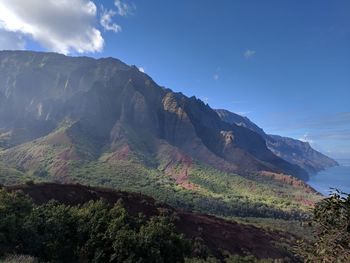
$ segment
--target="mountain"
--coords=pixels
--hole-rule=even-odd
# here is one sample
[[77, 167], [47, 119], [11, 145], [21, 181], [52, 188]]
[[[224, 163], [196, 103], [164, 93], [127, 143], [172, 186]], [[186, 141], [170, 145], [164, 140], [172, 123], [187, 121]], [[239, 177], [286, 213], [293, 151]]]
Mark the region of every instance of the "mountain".
[[246, 127], [223, 121], [214, 110], [195, 97], [188, 97], [159, 86], [147, 75], [141, 72], [134, 66], [129, 66], [117, 59], [111, 58], [96, 59], [85, 57], [70, 57], [53, 53], [22, 51], [1, 51], [0, 56], [0, 183], [7, 185], [21, 183], [32, 180], [42, 182], [81, 183], [143, 193], [177, 207], [230, 217], [235, 216], [250, 216], [287, 219], [302, 219], [320, 196], [301, 180], [308, 180], [308, 174], [304, 169], [277, 156], [267, 147], [263, 136]]
[[[19, 145], [49, 135], [45, 140], [48, 144], [71, 143], [72, 149], [61, 154], [70, 159], [93, 159], [105, 152], [116, 155], [125, 149], [137, 155], [150, 156], [158, 156], [164, 147], [180, 155], [178, 162], [185, 163], [194, 160], [206, 163], [223, 170], [243, 173], [255, 171], [269, 171], [290, 174], [303, 179], [308, 178], [305, 172], [298, 167], [287, 162], [273, 154], [266, 146], [263, 138], [249, 129], [222, 121], [213, 109], [194, 97], [189, 98], [179, 93], [175, 93], [170, 90], [161, 88], [149, 77], [141, 72], [135, 67], [130, 67], [118, 60], [110, 58], [96, 60], [89, 58], [80, 58], [66, 57], [58, 54], [27, 52], [0, 52], [0, 129], [1, 146], [9, 150], [5, 151], [3, 158], [21, 150], [21, 155], [31, 155]], [[88, 153], [78, 151], [79, 146], [89, 148]], [[65, 121], [65, 130], [58, 134], [58, 130]], [[28, 159], [19, 165], [25, 169]], [[92, 145], [84, 145], [83, 138]], [[159, 158], [168, 158], [163, 155]]]
[[276, 135], [266, 134], [263, 129], [259, 127], [247, 118], [223, 109], [215, 110], [223, 121], [250, 129], [255, 132], [262, 136], [265, 140], [268, 148], [276, 155], [293, 164], [297, 165], [307, 171], [308, 173], [313, 174], [330, 167], [339, 165], [336, 161], [317, 151], [312, 148], [309, 143], [294, 139], [280, 136]]
[[266, 134], [263, 129], [258, 126], [247, 118], [248, 117], [242, 116], [224, 109], [215, 109], [216, 112], [222, 120], [228, 123], [236, 124], [237, 125], [251, 130], [257, 133], [263, 137], [265, 140], [266, 138]]

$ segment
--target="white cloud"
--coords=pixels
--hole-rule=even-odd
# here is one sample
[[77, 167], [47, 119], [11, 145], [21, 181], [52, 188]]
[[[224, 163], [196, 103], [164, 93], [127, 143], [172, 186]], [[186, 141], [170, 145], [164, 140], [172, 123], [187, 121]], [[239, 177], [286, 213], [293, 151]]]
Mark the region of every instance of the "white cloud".
[[299, 140], [303, 142], [306, 142], [312, 144], [315, 142], [310, 138], [308, 133], [305, 133], [302, 137], [297, 140]]
[[140, 72], [145, 73], [145, 71], [143, 67], [140, 67], [138, 68]]
[[236, 112], [237, 114], [242, 116], [245, 117], [252, 112], [250, 111], [243, 111], [239, 112]]
[[208, 97], [204, 97], [200, 99], [206, 104], [208, 104], [209, 100], [209, 98]]
[[25, 42], [22, 36], [18, 34], [11, 32], [10, 32], [3, 30], [0, 29], [0, 50], [23, 50], [25, 47]]
[[243, 55], [244, 55], [245, 59], [246, 57], [247, 59], [252, 57], [255, 56], [256, 52], [255, 50], [249, 50], [249, 49], [245, 51]]
[[86, 0], [24, 0], [0, 0], [0, 29], [15, 33], [19, 36], [28, 36], [49, 50], [65, 54], [73, 52], [83, 53], [86, 52], [97, 52], [102, 51], [104, 44], [104, 40], [99, 30], [95, 27], [96, 23], [97, 11], [96, 5], [92, 1]]
[[121, 0], [115, 0], [115, 2], [114, 3], [117, 8], [117, 11], [120, 16], [126, 16], [132, 13], [135, 8], [135, 6], [130, 6], [129, 4], [125, 3]]
[[213, 75], [213, 79], [216, 80], [220, 79], [219, 78], [219, 73], [218, 75], [217, 73]]
[[102, 6], [101, 9], [102, 14], [100, 18], [100, 23], [103, 28], [108, 31], [112, 31], [118, 33], [116, 32], [121, 32], [122, 28], [117, 24], [112, 22], [112, 18], [116, 15], [116, 12], [112, 10], [105, 10]]

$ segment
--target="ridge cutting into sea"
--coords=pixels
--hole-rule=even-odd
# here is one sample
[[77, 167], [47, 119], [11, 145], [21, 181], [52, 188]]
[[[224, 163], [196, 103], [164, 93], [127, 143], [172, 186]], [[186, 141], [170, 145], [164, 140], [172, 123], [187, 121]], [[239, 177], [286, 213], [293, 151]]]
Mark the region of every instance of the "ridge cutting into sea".
[[314, 175], [310, 177], [310, 179], [307, 183], [316, 190], [325, 196], [329, 196], [335, 190], [331, 190], [331, 187], [337, 189], [345, 193], [350, 193], [350, 159], [337, 159], [339, 166], [329, 168]]

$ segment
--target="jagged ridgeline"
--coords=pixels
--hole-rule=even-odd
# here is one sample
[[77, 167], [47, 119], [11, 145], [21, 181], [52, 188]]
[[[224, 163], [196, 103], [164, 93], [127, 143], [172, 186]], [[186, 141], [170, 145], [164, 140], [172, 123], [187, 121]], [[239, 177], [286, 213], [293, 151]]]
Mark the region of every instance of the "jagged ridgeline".
[[309, 173], [314, 174], [320, 171], [328, 168], [333, 166], [337, 166], [339, 164], [336, 161], [313, 149], [308, 142], [305, 142], [298, 140], [286, 137], [276, 135], [266, 134], [263, 129], [259, 127], [254, 123], [247, 118], [236, 114], [226, 110], [219, 109], [215, 111], [217, 112], [221, 119], [229, 123], [235, 124], [240, 126], [245, 127], [261, 135], [265, 140], [269, 149], [278, 156], [291, 163], [298, 165]]
[[160, 87], [147, 75], [141, 72], [134, 66], [129, 66], [118, 60], [111, 58], [95, 59], [84, 57], [69, 57], [52, 53], [20, 51], [2, 51], [0, 57], [0, 178], [2, 184], [14, 184], [28, 180], [67, 182], [77, 182], [114, 187], [120, 189], [145, 193], [177, 206], [224, 215], [247, 215], [287, 217], [299, 216], [320, 197], [300, 180], [308, 180], [308, 173], [303, 166], [288, 161], [276, 155], [276, 151], [266, 145], [266, 138], [248, 127], [222, 120], [216, 111], [195, 97], [188, 98], [182, 94]]

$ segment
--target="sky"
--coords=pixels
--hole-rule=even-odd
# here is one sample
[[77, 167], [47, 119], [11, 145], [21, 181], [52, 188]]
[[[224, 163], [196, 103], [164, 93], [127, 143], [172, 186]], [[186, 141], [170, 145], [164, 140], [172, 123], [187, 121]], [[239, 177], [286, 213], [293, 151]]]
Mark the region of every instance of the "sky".
[[131, 65], [135, 65], [148, 74], [160, 85], [189, 96], [196, 96], [214, 108], [223, 108], [248, 117], [268, 133], [277, 134], [307, 141], [316, 149], [334, 158], [350, 158], [350, 0], [175, 0], [25, 0], [0, 0], [0, 49], [19, 49], [57, 52], [72, 56], [115, 57]]

